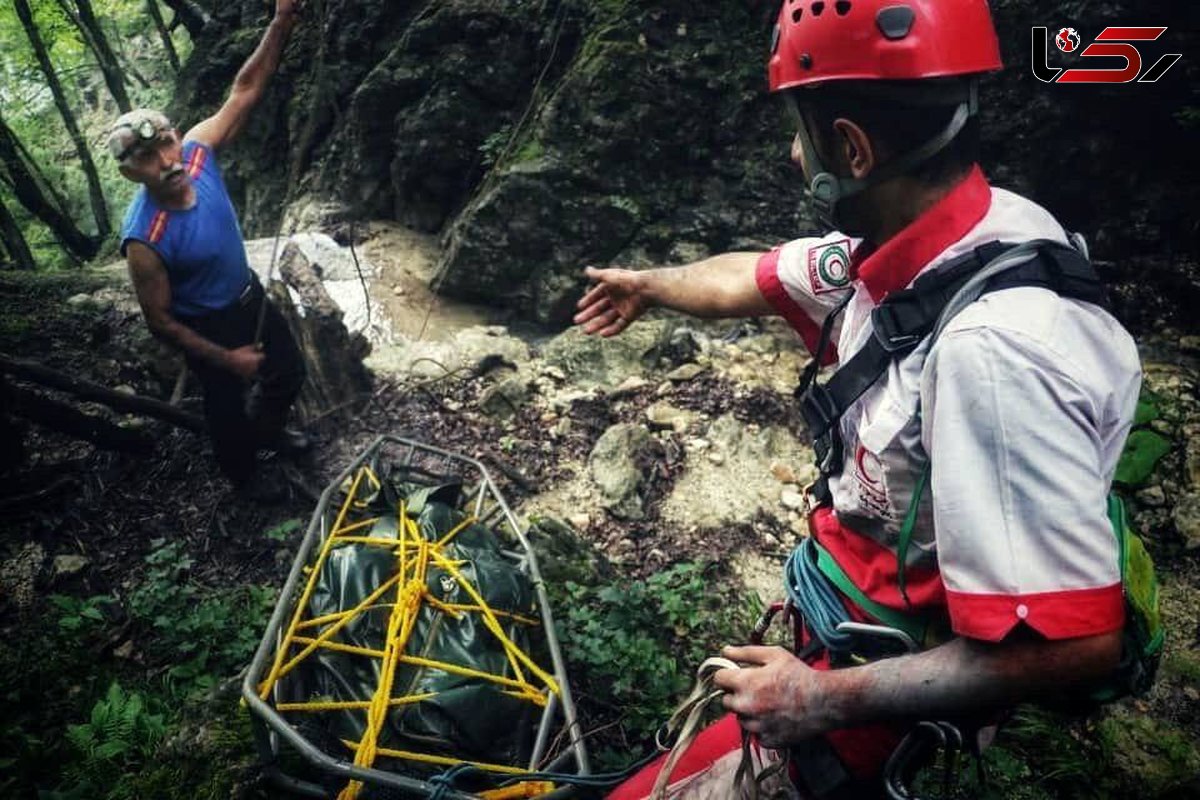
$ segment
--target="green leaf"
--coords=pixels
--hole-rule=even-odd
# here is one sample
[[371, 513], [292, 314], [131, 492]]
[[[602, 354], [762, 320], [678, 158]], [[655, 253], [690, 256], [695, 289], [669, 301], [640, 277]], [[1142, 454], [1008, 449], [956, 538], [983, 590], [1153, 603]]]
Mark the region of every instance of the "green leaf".
[[300, 528], [302, 524], [302, 520], [298, 518], [293, 518], [285, 521], [264, 531], [266, 537], [276, 541], [284, 541], [288, 535]]
[[1130, 435], [1119, 460], [1114, 477], [1115, 482], [1131, 488], [1142, 486], [1151, 476], [1159, 460], [1172, 449], [1172, 441], [1153, 430], [1134, 430]]
[[1157, 395], [1144, 388], [1139, 397], [1137, 404], [1133, 423], [1134, 427], [1140, 427], [1160, 417], [1160, 410]]

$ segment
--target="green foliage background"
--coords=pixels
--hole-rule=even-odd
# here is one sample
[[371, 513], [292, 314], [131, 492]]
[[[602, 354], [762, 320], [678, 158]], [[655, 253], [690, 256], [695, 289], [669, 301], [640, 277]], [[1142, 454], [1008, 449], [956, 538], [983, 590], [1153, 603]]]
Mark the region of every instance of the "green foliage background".
[[[72, 144], [12, 3], [3, 1], [0, 5], [0, 103], [4, 117], [54, 187], [66, 198], [70, 215], [86, 233], [96, 232], [88, 203], [86, 183]], [[79, 33], [55, 0], [29, 0], [35, 19], [79, 125], [93, 151], [114, 229], [119, 228], [121, 216], [137, 187], [122, 178], [103, 146], [106, 127], [120, 112], [105, 85], [94, 58]], [[144, 0], [93, 0], [94, 9], [118, 58], [126, 66], [127, 90], [135, 106], [164, 107], [174, 91], [175, 75], [165, 55], [164, 47], [146, 11]], [[69, 265], [71, 260], [45, 226], [28, 214], [0, 182], [0, 194], [22, 228], [39, 267], [51, 268]], [[172, 35], [176, 50], [184, 59], [192, 47], [186, 31], [180, 25]], [[112, 252], [116, 241], [111, 241], [104, 252]], [[169, 22], [170, 11], [159, 5]], [[133, 71], [147, 80], [143, 86]]]

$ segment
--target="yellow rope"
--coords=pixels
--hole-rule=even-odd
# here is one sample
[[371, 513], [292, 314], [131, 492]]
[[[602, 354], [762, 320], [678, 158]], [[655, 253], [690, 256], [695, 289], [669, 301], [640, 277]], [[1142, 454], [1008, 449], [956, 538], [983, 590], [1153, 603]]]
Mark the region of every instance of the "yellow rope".
[[[443, 756], [379, 747], [375, 750], [378, 756], [388, 757], [424, 763], [447, 766], [453, 766], [466, 763], [484, 770], [500, 774], [517, 775], [527, 774], [528, 770], [520, 768], [484, 762], [465, 760]], [[347, 747], [357, 750], [362, 744], [346, 740], [342, 740]]]
[[[360, 710], [369, 708], [371, 701], [309, 701], [311, 702], [279, 703], [275, 710], [293, 712], [315, 712], [349, 710]], [[428, 692], [397, 698], [392, 698], [389, 702], [389, 706], [398, 706], [414, 704], [437, 696], [435, 692]]]
[[[276, 683], [316, 650], [324, 649], [381, 660], [379, 681], [371, 699], [358, 701], [319, 700], [276, 704], [279, 712], [312, 713], [362, 710], [366, 716], [364, 733], [358, 742], [345, 742], [354, 752], [354, 765], [369, 767], [381, 756], [447, 766], [466, 763], [494, 773], [517, 775], [528, 773], [527, 769], [384, 748], [377, 742], [391, 708], [419, 703], [437, 697], [436, 691], [395, 697], [391, 696], [400, 665], [443, 671], [496, 684], [502, 693], [545, 708], [549, 693], [560, 693], [557, 682], [508, 637], [499, 619], [525, 625], [539, 625], [540, 620], [513, 612], [492, 609], [459, 568], [469, 562], [452, 558], [442, 550], [460, 533], [478, 521], [468, 515], [436, 541], [432, 530], [426, 536], [404, 502], [398, 504], [396, 538], [351, 533], [379, 523], [380, 517], [349, 521], [351, 510], [368, 507], [371, 497], [359, 498], [364, 482], [370, 483], [372, 496], [383, 484], [369, 467], [362, 467], [354, 477], [327, 539], [323, 542], [314, 565], [303, 568], [308, 579], [277, 652], [269, 674], [260, 686], [261, 697], [267, 700]], [[503, 648], [512, 677], [405, 653], [424, 603], [456, 620], [466, 613], [476, 613]], [[319, 576], [334, 546], [356, 544], [391, 549], [397, 570], [353, 608], [303, 620]], [[363, 612], [389, 608], [384, 649], [380, 650], [331, 640], [337, 633]], [[434, 565], [452, 577], [473, 602], [452, 604], [436, 598], [428, 589], [429, 568]], [[529, 782], [487, 794], [489, 798], [532, 797], [550, 790], [553, 785]], [[356, 800], [364, 783], [352, 779], [338, 795], [338, 800]], [[525, 677], [526, 671], [546, 688], [540, 689]], [[394, 602], [383, 599], [394, 588]], [[316, 630], [317, 636], [304, 634]]]
[[355, 497], [364, 472], [360, 470], [356, 475], [329, 536], [323, 544], [316, 564], [309, 574], [309, 579], [294, 612], [287, 631], [278, 649], [270, 672], [260, 688], [260, 698], [266, 700], [280, 676], [280, 670], [298, 623], [310, 599], [322, 567], [327, 558], [342, 523]]

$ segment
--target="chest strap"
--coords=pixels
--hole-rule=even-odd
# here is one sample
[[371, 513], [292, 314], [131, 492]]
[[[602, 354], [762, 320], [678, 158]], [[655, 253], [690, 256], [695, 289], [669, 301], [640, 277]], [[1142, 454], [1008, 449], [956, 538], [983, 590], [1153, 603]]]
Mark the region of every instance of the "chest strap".
[[[953, 299], [956, 313], [968, 304], [955, 297], [977, 276], [984, 279], [968, 291], [970, 301], [990, 292], [1019, 287], [1044, 287], [1064, 297], [1108, 307], [1103, 286], [1086, 256], [1072, 247], [1045, 239], [1018, 245], [993, 242], [981, 246], [918, 278], [911, 288], [891, 294], [871, 312], [872, 337], [823, 385], [816, 382], [816, 373], [828, 347], [836, 317], [843, 312], [850, 294], [825, 319], [817, 352], [803, 374], [797, 392], [801, 411], [813, 440], [817, 464], [823, 480], [841, 471], [844, 455], [838, 424], [847, 409], [886, 372], [890, 365], [912, 351], [937, 325]], [[828, 487], [818, 487], [817, 500], [828, 498]]]

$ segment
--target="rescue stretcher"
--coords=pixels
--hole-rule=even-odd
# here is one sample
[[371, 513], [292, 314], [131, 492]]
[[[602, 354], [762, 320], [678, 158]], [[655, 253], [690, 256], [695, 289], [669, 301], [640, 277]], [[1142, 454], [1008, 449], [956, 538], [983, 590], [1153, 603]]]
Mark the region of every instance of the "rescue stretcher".
[[[250, 711], [255, 744], [270, 780], [300, 795], [344, 800], [405, 797], [457, 800], [572, 796], [574, 787], [545, 780], [549, 773], [586, 779], [589, 762], [549, 604], [533, 548], [485, 467], [477, 460], [408, 439], [382, 435], [324, 488], [242, 686], [242, 696]], [[437, 720], [438, 691], [405, 692], [418, 684], [418, 677], [489, 693], [508, 709], [501, 726], [529, 725], [519, 762], [503, 762], [447, 751], [444, 740], [431, 750], [388, 743], [399, 719], [429, 703]], [[472, 579], [486, 574], [468, 559], [458, 537], [486, 543], [492, 534], [499, 545], [490, 552], [527, 579], [529, 614], [491, 608]], [[476, 641], [488, 641], [493, 669], [429, 657], [428, 648], [412, 653], [412, 642], [469, 623]], [[336, 560], [350, 554], [369, 558], [379, 574], [342, 606], [329, 611], [328, 587], [321, 585]], [[373, 679], [366, 696], [348, 698], [343, 689], [355, 681], [336, 677], [317, 688], [304, 672], [320, 671], [335, 662], [348, 672]], [[394, 515], [379, 514], [385, 482], [379, 471], [392, 471], [409, 486], [428, 487], [396, 502]], [[368, 623], [387, 632], [381, 645], [366, 645], [347, 635]], [[454, 499], [453, 511], [439, 510], [448, 530], [432, 531], [433, 496]], [[465, 769], [480, 778], [468, 792], [457, 779]], [[356, 740], [335, 735], [349, 724], [362, 733]], [[475, 702], [471, 713], [486, 715], [494, 710], [491, 703]], [[405, 688], [397, 677], [405, 669]], [[444, 627], [430, 626], [432, 616]]]

